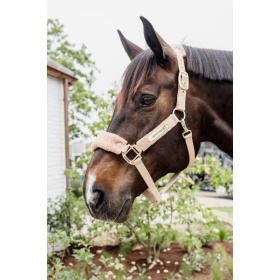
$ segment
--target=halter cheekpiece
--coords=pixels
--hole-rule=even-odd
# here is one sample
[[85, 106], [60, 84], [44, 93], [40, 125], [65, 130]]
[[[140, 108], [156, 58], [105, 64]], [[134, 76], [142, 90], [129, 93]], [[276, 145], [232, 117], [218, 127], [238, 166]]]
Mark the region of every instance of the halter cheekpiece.
[[[165, 187], [159, 192], [152, 178], [142, 160], [141, 154], [179, 123], [180, 123], [183, 129], [182, 137], [185, 139], [186, 144], [189, 155], [189, 162], [188, 167], [193, 164], [195, 157], [195, 152], [192, 137], [192, 132], [187, 127], [185, 121], [185, 114], [186, 94], [189, 87], [189, 79], [188, 74], [185, 69], [184, 61], [183, 57], [186, 57], [185, 49], [180, 45], [173, 45], [172, 48], [176, 55], [179, 67], [178, 84], [177, 103], [171, 115], [168, 117], [155, 128], [139, 140], [135, 144], [131, 145], [123, 138], [113, 133], [105, 132], [100, 132], [97, 138], [92, 145], [92, 149], [95, 150], [98, 148], [117, 154], [121, 154], [127, 163], [135, 166], [145, 181], [148, 187], [143, 193], [154, 205], [161, 201], [161, 195], [167, 191], [178, 178], [181, 172], [175, 173]], [[176, 112], [183, 114], [182, 118], [180, 119], [176, 116]], [[128, 152], [131, 156], [131, 152], [135, 154], [133, 158], [128, 158]]]

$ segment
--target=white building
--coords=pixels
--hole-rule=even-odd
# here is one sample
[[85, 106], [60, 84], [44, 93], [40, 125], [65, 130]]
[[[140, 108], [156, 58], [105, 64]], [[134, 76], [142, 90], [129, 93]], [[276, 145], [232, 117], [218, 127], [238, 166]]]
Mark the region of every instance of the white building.
[[73, 72], [54, 61], [48, 58], [47, 65], [47, 141], [47, 195], [49, 199], [65, 193], [66, 187], [66, 179], [64, 172], [66, 168], [70, 167], [69, 148], [68, 117], [68, 87], [76, 82], [78, 80], [74, 76]]

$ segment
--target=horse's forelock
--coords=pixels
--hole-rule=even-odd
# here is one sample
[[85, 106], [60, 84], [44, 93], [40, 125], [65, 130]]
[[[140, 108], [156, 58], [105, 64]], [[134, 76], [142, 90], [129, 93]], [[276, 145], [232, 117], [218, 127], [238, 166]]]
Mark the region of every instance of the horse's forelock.
[[134, 97], [138, 89], [149, 77], [153, 75], [153, 74], [156, 69], [157, 63], [153, 53], [149, 48], [136, 56], [131, 62], [126, 69], [123, 76], [123, 82], [122, 89], [118, 97], [117, 106], [118, 110], [130, 99]]

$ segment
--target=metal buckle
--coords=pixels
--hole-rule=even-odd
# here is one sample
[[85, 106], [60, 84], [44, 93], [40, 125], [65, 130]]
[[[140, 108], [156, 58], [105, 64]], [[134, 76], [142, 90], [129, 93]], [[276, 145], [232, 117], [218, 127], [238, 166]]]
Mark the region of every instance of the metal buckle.
[[184, 138], [189, 134], [191, 133], [191, 129], [190, 131], [186, 126], [184, 119], [182, 119], [178, 122], [180, 122], [182, 127], [184, 131], [182, 134], [182, 135]]
[[178, 77], [178, 81], [180, 88], [184, 90], [188, 90], [189, 86], [189, 78], [188, 73], [184, 71], [180, 71]]
[[[138, 159], [141, 159], [141, 151], [138, 151], [136, 147], [136, 145], [129, 145], [131, 144], [128, 145], [129, 147], [126, 152], [122, 152], [122, 155], [123, 157], [127, 162], [128, 163], [132, 165], [134, 165], [134, 161]], [[136, 155], [132, 160], [127, 157], [127, 154], [131, 151], [133, 151]]]
[[184, 138], [188, 135], [192, 133], [192, 131], [190, 130], [183, 132], [182, 135]]

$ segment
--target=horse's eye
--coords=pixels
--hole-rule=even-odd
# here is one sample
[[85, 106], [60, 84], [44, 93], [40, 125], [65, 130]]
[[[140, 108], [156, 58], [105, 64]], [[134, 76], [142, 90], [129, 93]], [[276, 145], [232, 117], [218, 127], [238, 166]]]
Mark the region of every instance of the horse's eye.
[[142, 105], [140, 106], [147, 107], [152, 106], [155, 102], [156, 98], [150, 95], [146, 95], [142, 96], [140, 104]]

